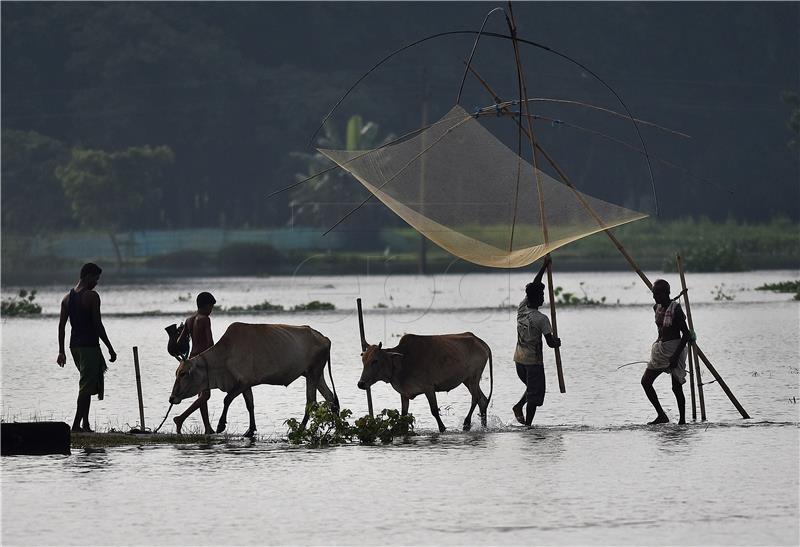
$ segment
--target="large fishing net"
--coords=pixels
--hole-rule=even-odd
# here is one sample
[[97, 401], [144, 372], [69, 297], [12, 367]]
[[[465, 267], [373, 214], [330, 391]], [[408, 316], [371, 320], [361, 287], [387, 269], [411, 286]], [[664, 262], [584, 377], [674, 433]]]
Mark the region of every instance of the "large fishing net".
[[459, 106], [455, 107], [436, 123], [408, 139], [369, 151], [319, 150], [325, 155], [351, 174], [382, 202], [424, 236], [454, 255], [478, 265], [502, 268], [516, 268], [526, 266], [551, 251], [590, 234], [644, 218], [648, 215], [586, 195], [538, 170], [499, 140], [475, 118]]

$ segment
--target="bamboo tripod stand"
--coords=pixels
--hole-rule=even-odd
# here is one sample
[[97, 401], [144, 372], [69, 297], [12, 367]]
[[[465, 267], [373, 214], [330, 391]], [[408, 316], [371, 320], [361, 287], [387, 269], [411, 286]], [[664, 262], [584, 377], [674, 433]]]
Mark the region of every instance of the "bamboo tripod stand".
[[[516, 43], [516, 26], [509, 1], [509, 23], [515, 47], [515, 57], [520, 85], [520, 117], [526, 118], [528, 128], [524, 127], [521, 121], [515, 119], [521, 133], [526, 135], [531, 145], [534, 162], [534, 167], [538, 182], [537, 152], [541, 154], [558, 174], [562, 182], [571, 189], [580, 203], [595, 220], [650, 291], [652, 290], [652, 283], [624, 247], [577, 190], [563, 170], [535, 139], [532, 126], [532, 117], [529, 113], [527, 91], [522, 73], [521, 61]], [[706, 421], [705, 405], [699, 363], [701, 359], [744, 420], [750, 417], [717, 371], [693, 339], [690, 348], [690, 387], [692, 402], [692, 417], [696, 422], [695, 382], [694, 377], [697, 376], [697, 386], [700, 403], [702, 421]], [[694, 331], [681, 256], [677, 258], [687, 312], [687, 319], [690, 330]], [[557, 336], [551, 265], [547, 267], [548, 283], [554, 336]], [[476, 78], [499, 105], [503, 101], [468, 62], [466, 67]], [[556, 347], [556, 361], [561, 393], [565, 392], [560, 353]], [[499, 109], [506, 114], [515, 116], [506, 105]], [[543, 231], [546, 239], [546, 223], [542, 212]], [[540, 191], [540, 207], [543, 212], [543, 204]], [[691, 367], [694, 363], [694, 374]]]

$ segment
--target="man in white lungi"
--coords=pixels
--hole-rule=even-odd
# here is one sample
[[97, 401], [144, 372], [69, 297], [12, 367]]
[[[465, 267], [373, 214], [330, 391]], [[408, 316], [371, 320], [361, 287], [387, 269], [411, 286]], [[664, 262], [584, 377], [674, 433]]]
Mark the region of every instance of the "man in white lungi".
[[660, 279], [655, 281], [652, 291], [654, 302], [655, 322], [658, 329], [658, 339], [653, 343], [649, 362], [641, 380], [642, 385], [647, 396], [657, 413], [657, 417], [649, 425], [668, 423], [669, 419], [661, 406], [653, 385], [654, 380], [662, 373], [669, 373], [672, 381], [672, 389], [679, 407], [679, 424], [685, 424], [685, 399], [682, 386], [686, 381], [686, 347], [691, 337], [684, 314], [678, 302], [670, 298], [670, 287], [667, 281]]

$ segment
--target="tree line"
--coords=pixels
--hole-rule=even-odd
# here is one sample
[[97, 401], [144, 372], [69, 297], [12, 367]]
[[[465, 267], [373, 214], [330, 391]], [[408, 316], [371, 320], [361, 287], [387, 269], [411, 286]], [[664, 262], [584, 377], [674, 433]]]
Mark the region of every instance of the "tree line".
[[[2, 230], [13, 234], [84, 227], [108, 230], [158, 228], [284, 226], [298, 220], [323, 227], [331, 218], [309, 212], [312, 199], [359, 202], [358, 184], [335, 177], [314, 196], [309, 189], [265, 199], [269, 192], [320, 166], [309, 137], [329, 108], [363, 70], [400, 45], [434, 32], [477, 28], [492, 3], [342, 3], [8, 3], [2, 3]], [[780, 214], [798, 218], [798, 151], [785, 145], [797, 136], [798, 57], [796, 34], [799, 4], [569, 4], [518, 4], [516, 12], [521, 34], [568, 53], [605, 77], [624, 96], [635, 114], [692, 134], [690, 141], [645, 132], [650, 152], [674, 160], [693, 175], [659, 166], [656, 173], [663, 216], [706, 215], [713, 218], [765, 219]], [[426, 43], [401, 55], [368, 79], [343, 106], [328, 130], [343, 135], [354, 114], [380, 127], [377, 139], [419, 127], [427, 110], [432, 121], [452, 106], [473, 36], [456, 36]], [[646, 172], [639, 156], [554, 125], [543, 128], [543, 138], [585, 191], [632, 206], [647, 193]], [[578, 99], [618, 108], [610, 94], [578, 68], [539, 51], [525, 50], [536, 94]], [[485, 40], [474, 63], [505, 97], [514, 97], [516, 86], [508, 43]], [[566, 109], [544, 112], [598, 128], [635, 143], [630, 127]], [[468, 109], [493, 102], [471, 79], [462, 104]], [[389, 214], [362, 217], [372, 223], [395, 222]], [[505, 32], [499, 19], [490, 25], [492, 31]]]

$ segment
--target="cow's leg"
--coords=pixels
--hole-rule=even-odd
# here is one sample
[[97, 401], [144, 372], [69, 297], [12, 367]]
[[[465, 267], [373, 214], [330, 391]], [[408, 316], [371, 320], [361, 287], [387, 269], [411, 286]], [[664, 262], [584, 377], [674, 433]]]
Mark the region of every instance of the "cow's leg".
[[218, 424], [216, 432], [221, 433], [225, 431], [226, 427], [227, 419], [227, 415], [228, 409], [231, 403], [244, 389], [236, 388], [227, 393], [224, 399], [224, 403], [223, 408]]
[[468, 432], [471, 428], [471, 420], [474, 410], [478, 403], [479, 399], [479, 388], [476, 384], [474, 379], [468, 383], [466, 382], [463, 384], [469, 389], [471, 396], [471, 405], [463, 424], [463, 430]]
[[489, 402], [488, 398], [482, 391], [479, 386], [478, 388], [479, 398], [478, 403], [480, 414], [482, 427], [487, 427], [487, 422], [488, 406]]
[[440, 420], [438, 405], [436, 398], [436, 394], [434, 390], [431, 390], [425, 393], [426, 397], [428, 400], [432, 414], [437, 421], [438, 427], [440, 432], [444, 432], [446, 428], [441, 419]]
[[305, 428], [309, 418], [309, 407], [316, 402], [316, 392], [318, 388], [319, 380], [322, 371], [317, 372], [313, 370], [309, 370], [306, 374], [306, 393], [307, 397], [304, 415], [300, 425], [301, 430]]
[[402, 395], [401, 396], [401, 415], [404, 416], [408, 414], [410, 400], [409, 398]]
[[244, 433], [243, 437], [253, 437], [256, 431], [255, 417], [254, 412], [254, 402], [252, 390], [251, 388], [247, 388], [241, 393], [245, 401], [245, 404], [249, 414], [249, 426], [248, 430]]
[[338, 408], [336, 408], [336, 401], [334, 395], [326, 383], [323, 375], [321, 376], [317, 387], [317, 391], [321, 394], [326, 401], [330, 403], [334, 407], [336, 412], [338, 412]]

